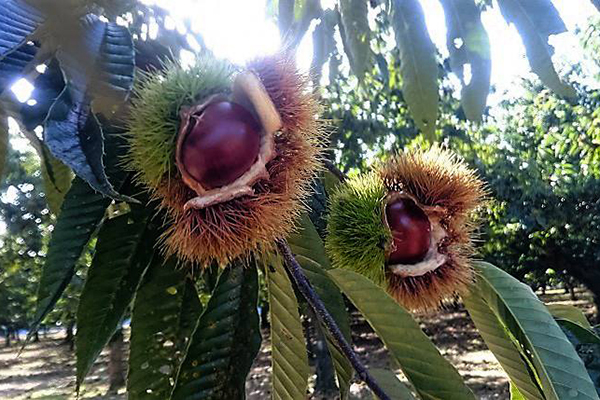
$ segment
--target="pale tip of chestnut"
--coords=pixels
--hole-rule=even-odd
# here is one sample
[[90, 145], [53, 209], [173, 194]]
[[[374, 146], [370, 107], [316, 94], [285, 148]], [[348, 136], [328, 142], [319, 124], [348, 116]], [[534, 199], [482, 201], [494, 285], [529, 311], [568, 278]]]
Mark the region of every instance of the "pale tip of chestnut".
[[243, 105], [251, 106], [255, 111], [264, 129], [268, 133], [274, 133], [282, 128], [282, 119], [260, 79], [252, 71], [246, 71], [239, 74], [235, 79], [233, 86], [233, 99]]

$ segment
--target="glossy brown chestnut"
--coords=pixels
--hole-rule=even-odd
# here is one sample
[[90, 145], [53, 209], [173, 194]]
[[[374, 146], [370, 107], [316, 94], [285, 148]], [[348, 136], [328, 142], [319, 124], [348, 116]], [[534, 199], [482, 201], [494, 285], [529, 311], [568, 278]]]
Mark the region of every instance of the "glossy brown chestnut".
[[260, 149], [261, 127], [250, 111], [236, 103], [228, 101], [220, 101], [208, 105], [200, 114], [191, 116], [190, 127], [183, 141], [180, 154], [181, 158], [181, 164], [188, 174], [206, 189], [212, 189], [224, 186], [233, 182], [241, 176], [256, 162]]
[[431, 224], [425, 212], [412, 200], [405, 198], [399, 198], [386, 205], [386, 213], [387, 221], [393, 236], [393, 241], [395, 248], [388, 258], [388, 264], [414, 264], [423, 260], [428, 252], [431, 242]]

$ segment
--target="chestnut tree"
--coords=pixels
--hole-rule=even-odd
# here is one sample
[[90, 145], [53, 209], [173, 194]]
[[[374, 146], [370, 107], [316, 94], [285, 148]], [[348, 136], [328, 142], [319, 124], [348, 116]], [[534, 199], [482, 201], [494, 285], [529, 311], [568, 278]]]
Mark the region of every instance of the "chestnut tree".
[[[306, 398], [309, 371], [297, 300], [303, 297], [323, 326], [341, 397], [345, 399], [354, 373], [380, 398], [475, 398], [458, 373], [421, 330], [410, 311], [460, 296], [484, 339], [510, 377], [514, 398], [549, 399], [598, 399], [597, 389], [561, 326], [589, 342], [600, 341], [578, 309], [553, 316], [528, 287], [493, 265], [472, 260], [472, 214], [484, 192], [476, 172], [434, 144], [439, 138], [439, 67], [436, 49], [428, 35], [421, 6], [417, 0], [372, 1], [342, 0], [326, 10], [315, 0], [269, 2], [272, 17], [277, 20], [287, 51], [239, 67], [217, 59], [205, 47], [191, 68], [183, 68], [170, 54], [185, 45], [175, 33], [144, 41], [141, 34], [146, 18], [164, 19], [165, 11], [131, 2], [73, 0], [64, 3], [0, 0], [0, 112], [18, 121], [41, 159], [49, 206], [57, 216], [40, 276], [36, 312], [30, 326], [32, 335], [63, 295], [88, 244], [95, 240], [95, 251], [88, 268], [77, 311], [77, 389], [131, 305], [132, 319], [127, 389], [129, 398], [244, 399], [244, 382], [261, 343], [257, 306], [260, 273], [265, 279], [270, 307], [273, 375], [272, 398]], [[315, 19], [315, 71], [328, 61], [331, 67], [345, 59], [359, 82], [376, 66], [381, 74], [393, 70], [402, 80], [391, 95], [419, 131], [422, 149], [390, 156], [386, 163], [367, 172], [382, 196], [362, 196], [354, 182], [324, 157], [327, 128], [318, 115], [318, 77], [311, 82], [294, 68], [292, 53]], [[523, 37], [531, 67], [546, 87], [564, 99], [575, 99], [578, 93], [560, 77], [553, 66], [548, 36], [567, 30], [550, 0], [499, 0], [493, 4], [468, 0], [443, 1], [449, 39], [450, 66], [461, 81], [461, 107], [468, 121], [479, 122], [485, 109], [490, 77], [489, 42], [480, 18], [481, 8], [496, 6]], [[367, 370], [353, 351], [343, 295], [364, 315], [410, 382], [402, 384], [391, 371]], [[330, 222], [322, 209], [307, 209], [317, 193], [325, 198], [351, 193], [358, 208], [346, 213], [341, 207]], [[12, 100], [7, 91], [16, 78], [33, 75], [41, 102], [25, 107]], [[397, 50], [387, 55], [372, 37], [368, 12], [388, 22]], [[323, 221], [342, 225], [340, 237], [314, 227]], [[343, 54], [336, 51], [333, 32], [339, 32]], [[3, 149], [9, 141], [3, 124], [0, 139]], [[448, 285], [460, 266], [459, 286]], [[357, 263], [338, 261], [352, 252]], [[347, 240], [345, 247], [328, 245], [336, 239]], [[241, 154], [226, 143], [239, 140]], [[45, 73], [33, 72], [45, 62]], [[417, 231], [419, 237], [399, 238]], [[464, 78], [468, 64], [472, 79]], [[322, 163], [332, 174], [319, 171]], [[398, 205], [412, 208], [406, 214]]]

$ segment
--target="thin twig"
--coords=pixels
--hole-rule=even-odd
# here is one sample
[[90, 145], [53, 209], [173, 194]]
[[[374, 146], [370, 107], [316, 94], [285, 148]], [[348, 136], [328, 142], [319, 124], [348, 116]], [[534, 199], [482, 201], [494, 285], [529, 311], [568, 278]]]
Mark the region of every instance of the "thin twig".
[[330, 314], [306, 277], [301, 267], [295, 258], [288, 244], [285, 240], [279, 240], [277, 245], [285, 261], [284, 264], [295, 282], [299, 290], [303, 295], [311, 307], [332, 336], [341, 352], [345, 355], [352, 365], [361, 380], [365, 382], [375, 395], [382, 400], [390, 400], [390, 398], [377, 383], [360, 361], [357, 355], [342, 333], [336, 322]]
[[346, 174], [336, 167], [331, 161], [325, 159], [324, 163], [325, 167], [333, 174], [342, 182], [344, 182], [347, 178]]

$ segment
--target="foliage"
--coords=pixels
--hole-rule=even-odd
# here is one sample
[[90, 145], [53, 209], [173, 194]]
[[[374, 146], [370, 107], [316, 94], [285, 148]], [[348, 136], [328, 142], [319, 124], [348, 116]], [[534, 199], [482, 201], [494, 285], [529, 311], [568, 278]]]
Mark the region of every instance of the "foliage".
[[1, 220], [6, 223], [7, 232], [0, 237], [0, 324], [6, 328], [19, 329], [27, 327], [33, 316], [35, 309], [35, 294], [39, 278], [41, 265], [46, 248], [46, 239], [52, 219], [48, 210], [42, 189], [43, 185], [38, 162], [34, 154], [30, 152], [23, 153], [9, 148], [7, 159], [7, 174], [0, 185], [2, 194], [13, 193], [15, 198], [9, 203], [3, 197], [0, 209]]
[[495, 203], [487, 210], [486, 241], [480, 248], [484, 258], [493, 263], [502, 262], [507, 270], [519, 277], [543, 284], [548, 278], [547, 271], [553, 271], [560, 276], [571, 275], [586, 285], [596, 296], [600, 293], [596, 281], [598, 252], [595, 245], [598, 241], [597, 198], [599, 179], [596, 118], [598, 99], [598, 92], [580, 87], [580, 99], [576, 102], [565, 101], [534, 84], [530, 84], [528, 94], [520, 99], [503, 105], [508, 112], [500, 123], [505, 126], [503, 133], [494, 127], [483, 133], [487, 145], [471, 143], [470, 156], [490, 186]]
[[[221, 266], [194, 266], [160, 256], [161, 218], [123, 166], [120, 124], [131, 104], [127, 97], [134, 84], [134, 65], [142, 69], [163, 68], [165, 59], [186, 47], [184, 36], [163, 30], [154, 41], [141, 37], [151, 18], [164, 25], [165, 11], [131, 2], [71, 0], [60, 5], [9, 0], [0, 3], [0, 92], [41, 62], [48, 62], [47, 71], [36, 78], [37, 107], [18, 106], [5, 96], [0, 99], [0, 160], [5, 172], [1, 216], [8, 232], [0, 238], [0, 326], [37, 328], [43, 321], [72, 320], [78, 306], [77, 377], [78, 386], [130, 307], [132, 314], [128, 387], [129, 397], [243, 399], [245, 379], [260, 346], [257, 306], [261, 271], [270, 297], [274, 374], [274, 396], [304, 398], [309, 375], [298, 310], [301, 299], [279, 261], [244, 259]], [[550, 1], [500, 0], [494, 4], [469, 0], [442, 1], [448, 22], [449, 66], [462, 82], [460, 102], [447, 78], [448, 62], [441, 60], [426, 31], [424, 12], [416, 0], [358, 2], [342, 0], [333, 8], [323, 10], [318, 1], [271, 1], [270, 10], [292, 52], [314, 24], [316, 78], [325, 63], [329, 65], [329, 86], [320, 94], [326, 106], [324, 116], [337, 122], [330, 142], [341, 167], [353, 173], [365, 167], [370, 157], [386, 158], [388, 152], [439, 140], [463, 155], [487, 179], [496, 201], [485, 210], [487, 238], [480, 247], [483, 257], [524, 278], [534, 273], [540, 276], [548, 269], [573, 275], [600, 296], [600, 272], [597, 268], [599, 166], [598, 93], [583, 86], [568, 86], [553, 67], [548, 36], [564, 31], [564, 24]], [[529, 398], [597, 398], [592, 380], [597, 381], [597, 355], [581, 351], [598, 337], [576, 315], [562, 312], [557, 324], [531, 291], [491, 264], [479, 264], [479, 279], [465, 302], [481, 333], [512, 379], [513, 395]], [[441, 355], [410, 314], [369, 279], [344, 269], [332, 270], [320, 237], [331, 180], [317, 183], [310, 215], [317, 227], [305, 215], [297, 233], [288, 238], [294, 254], [346, 339], [352, 337], [343, 295], [347, 296], [378, 334], [421, 398], [474, 398], [461, 377]], [[477, 130], [469, 121], [482, 121], [489, 87], [489, 42], [480, 21], [481, 8], [499, 7], [507, 21], [514, 24], [523, 38], [533, 71], [555, 94], [532, 82], [526, 97], [502, 104], [506, 114], [496, 120], [486, 115], [486, 127]], [[161, 140], [163, 130], [176, 130], [179, 107], [184, 99], [154, 89], [148, 80], [133, 102], [144, 100], [137, 127], [154, 148], [173, 148], [173, 143]], [[336, 370], [341, 397], [346, 397], [353, 369], [329, 332], [326, 343]], [[141, 152], [134, 161], [149, 173], [140, 180], [152, 183], [170, 169], [172, 160]], [[33, 154], [14, 151], [5, 125], [7, 116], [15, 117], [41, 160], [39, 166]], [[181, 76], [170, 76], [167, 62], [166, 80], [210, 81], [219, 92], [229, 79], [229, 73], [189, 70]], [[392, 397], [411, 398], [406, 388], [387, 371], [376, 371], [375, 375]], [[174, 122], [171, 126], [155, 126], [156, 116], [164, 115]], [[464, 67], [471, 66], [472, 78], [467, 84]], [[36, 308], [32, 288], [40, 282]], [[126, 27], [116, 23], [117, 17], [128, 16]], [[31, 132], [43, 124], [42, 139]], [[348, 213], [360, 220], [361, 209]], [[205, 48], [201, 57], [213, 57]], [[71, 184], [70, 168], [77, 176]]]

